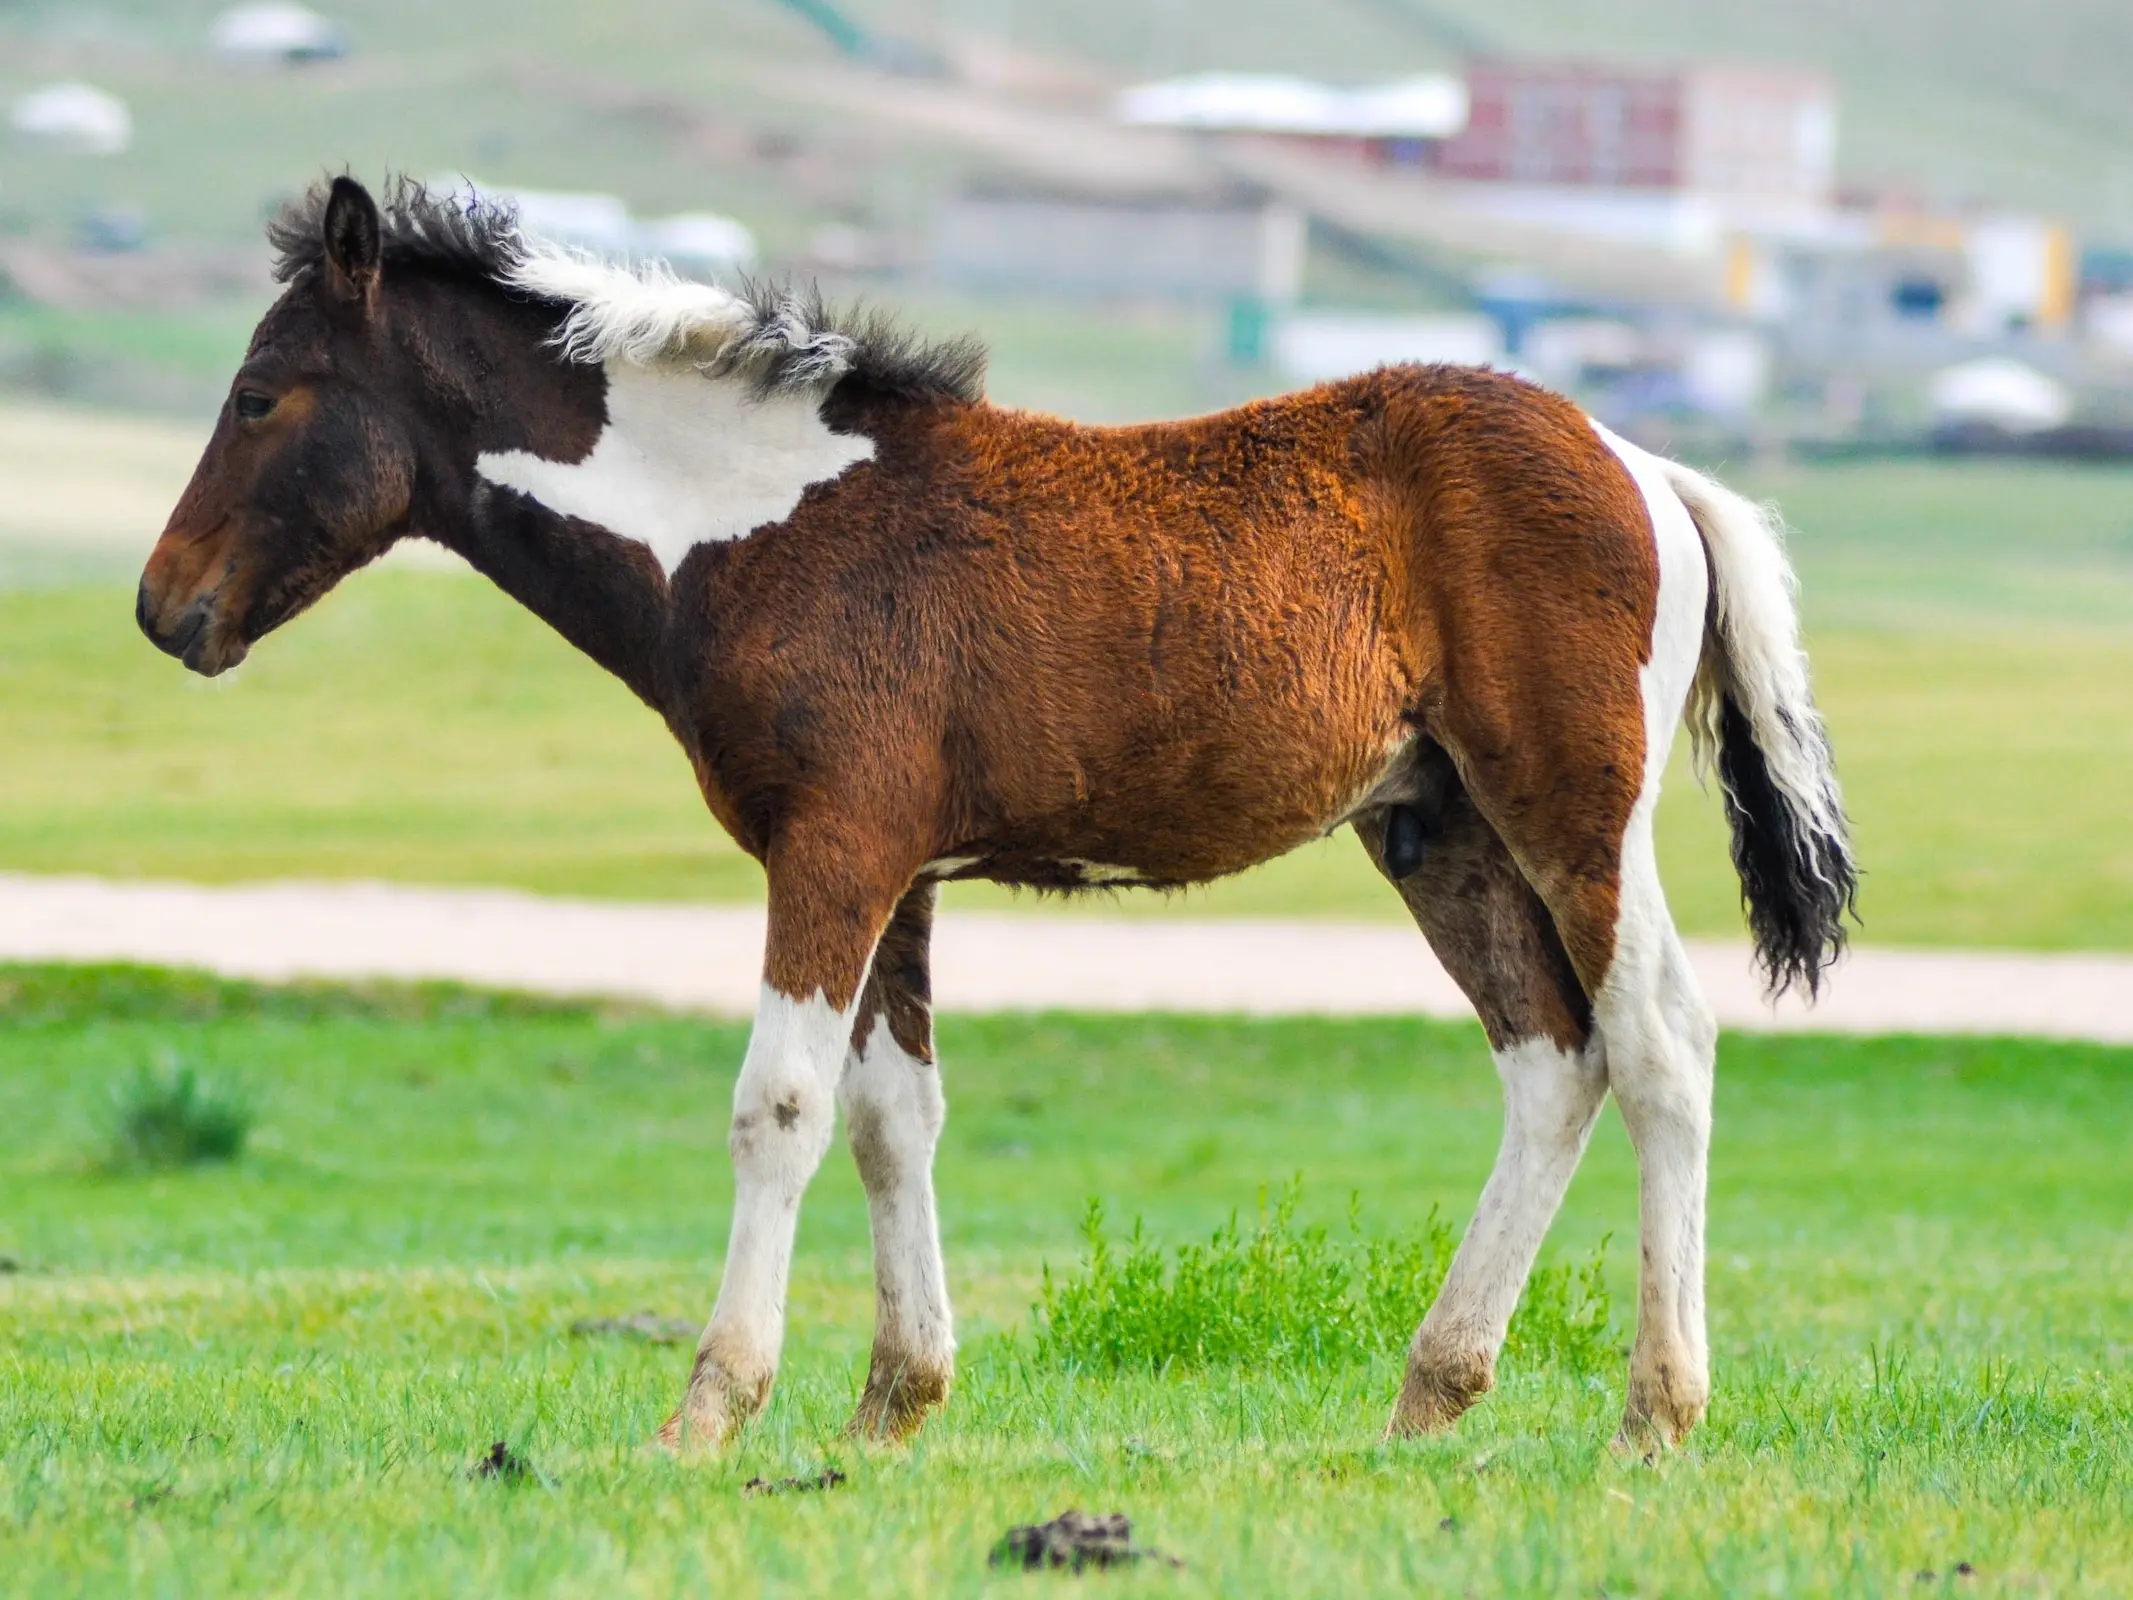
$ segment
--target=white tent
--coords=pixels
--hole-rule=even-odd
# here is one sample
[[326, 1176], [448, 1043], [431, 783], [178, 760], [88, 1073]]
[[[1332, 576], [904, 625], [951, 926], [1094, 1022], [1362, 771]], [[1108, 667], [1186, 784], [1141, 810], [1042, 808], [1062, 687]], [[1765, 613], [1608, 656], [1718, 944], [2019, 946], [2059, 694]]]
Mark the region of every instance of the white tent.
[[336, 58], [347, 53], [346, 33], [335, 23], [301, 5], [267, 0], [263, 3], [239, 5], [221, 13], [212, 26], [209, 41], [211, 51], [224, 59], [251, 63], [278, 64]]
[[116, 154], [130, 147], [133, 130], [130, 114], [123, 100], [82, 82], [61, 82], [34, 91], [16, 104], [11, 115], [11, 125], [19, 135], [56, 146], [93, 154]]

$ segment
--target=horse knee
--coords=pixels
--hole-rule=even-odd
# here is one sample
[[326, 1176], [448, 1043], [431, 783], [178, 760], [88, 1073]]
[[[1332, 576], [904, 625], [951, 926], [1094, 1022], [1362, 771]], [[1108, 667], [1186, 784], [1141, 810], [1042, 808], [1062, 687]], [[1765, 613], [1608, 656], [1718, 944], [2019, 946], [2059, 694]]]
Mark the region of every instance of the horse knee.
[[1715, 1075], [1716, 1020], [1693, 982], [1681, 986], [1661, 980], [1630, 1001], [1602, 1004], [1599, 1026], [1605, 1043], [1607, 1081], [1626, 1117], [1663, 1121], [1671, 1125], [1709, 1127]]
[[936, 1065], [909, 1055], [881, 1028], [853, 1059], [838, 1089], [838, 1099], [846, 1118], [850, 1146], [863, 1180], [870, 1189], [891, 1186], [912, 1173], [928, 1171], [945, 1121], [945, 1100]]
[[773, 1180], [788, 1174], [803, 1178], [818, 1165], [830, 1141], [834, 1118], [829, 1099], [815, 1083], [798, 1076], [755, 1085], [736, 1105], [729, 1136], [729, 1150], [738, 1172]]

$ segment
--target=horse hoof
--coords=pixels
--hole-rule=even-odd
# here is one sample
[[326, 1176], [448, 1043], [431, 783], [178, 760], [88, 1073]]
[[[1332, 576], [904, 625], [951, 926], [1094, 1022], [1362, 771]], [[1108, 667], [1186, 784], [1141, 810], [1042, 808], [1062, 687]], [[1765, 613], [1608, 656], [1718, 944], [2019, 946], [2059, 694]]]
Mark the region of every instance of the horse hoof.
[[1484, 1356], [1471, 1356], [1411, 1363], [1385, 1435], [1388, 1440], [1442, 1435], [1451, 1431], [1462, 1414], [1493, 1387], [1492, 1363]]
[[899, 1363], [884, 1376], [879, 1362], [870, 1371], [867, 1384], [845, 1432], [850, 1438], [881, 1443], [901, 1443], [918, 1432], [931, 1412], [946, 1403], [951, 1383], [951, 1373], [917, 1368]]

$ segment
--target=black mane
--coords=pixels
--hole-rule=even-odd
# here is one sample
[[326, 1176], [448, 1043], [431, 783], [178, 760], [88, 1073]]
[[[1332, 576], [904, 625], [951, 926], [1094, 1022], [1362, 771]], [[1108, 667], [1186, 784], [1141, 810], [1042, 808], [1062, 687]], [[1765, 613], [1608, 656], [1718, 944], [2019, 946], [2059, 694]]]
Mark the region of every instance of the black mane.
[[[388, 179], [377, 199], [383, 257], [387, 265], [448, 271], [499, 281], [516, 266], [523, 253], [517, 208], [509, 202], [473, 193], [439, 192], [403, 175]], [[323, 265], [324, 256], [324, 220], [332, 186], [323, 179], [284, 207], [266, 226], [266, 237], [276, 256], [274, 277], [288, 284], [307, 270]]]
[[[948, 398], [972, 404], [983, 397], [987, 351], [974, 336], [928, 341], [877, 309], [833, 307], [816, 286], [744, 278], [733, 290], [750, 309], [753, 327], [740, 333], [720, 368], [742, 374], [762, 392], [804, 388], [850, 376], [882, 394], [908, 398]], [[435, 191], [417, 180], [398, 175], [387, 181], [378, 197], [382, 258], [387, 266], [483, 279], [517, 294], [510, 277], [528, 254], [516, 207], [507, 200], [470, 191]], [[324, 263], [324, 217], [331, 188], [322, 180], [283, 208], [266, 226], [277, 281], [288, 283]], [[825, 345], [840, 351], [833, 361], [824, 361]]]

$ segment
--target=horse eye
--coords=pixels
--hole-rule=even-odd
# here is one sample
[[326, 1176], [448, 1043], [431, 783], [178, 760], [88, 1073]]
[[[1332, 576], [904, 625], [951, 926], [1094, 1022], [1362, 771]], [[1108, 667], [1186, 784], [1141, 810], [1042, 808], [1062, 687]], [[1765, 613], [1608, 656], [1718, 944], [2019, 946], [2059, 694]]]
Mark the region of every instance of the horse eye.
[[245, 420], [261, 420], [275, 409], [277, 402], [274, 397], [255, 391], [246, 390], [238, 393], [235, 399], [235, 408], [238, 415]]

